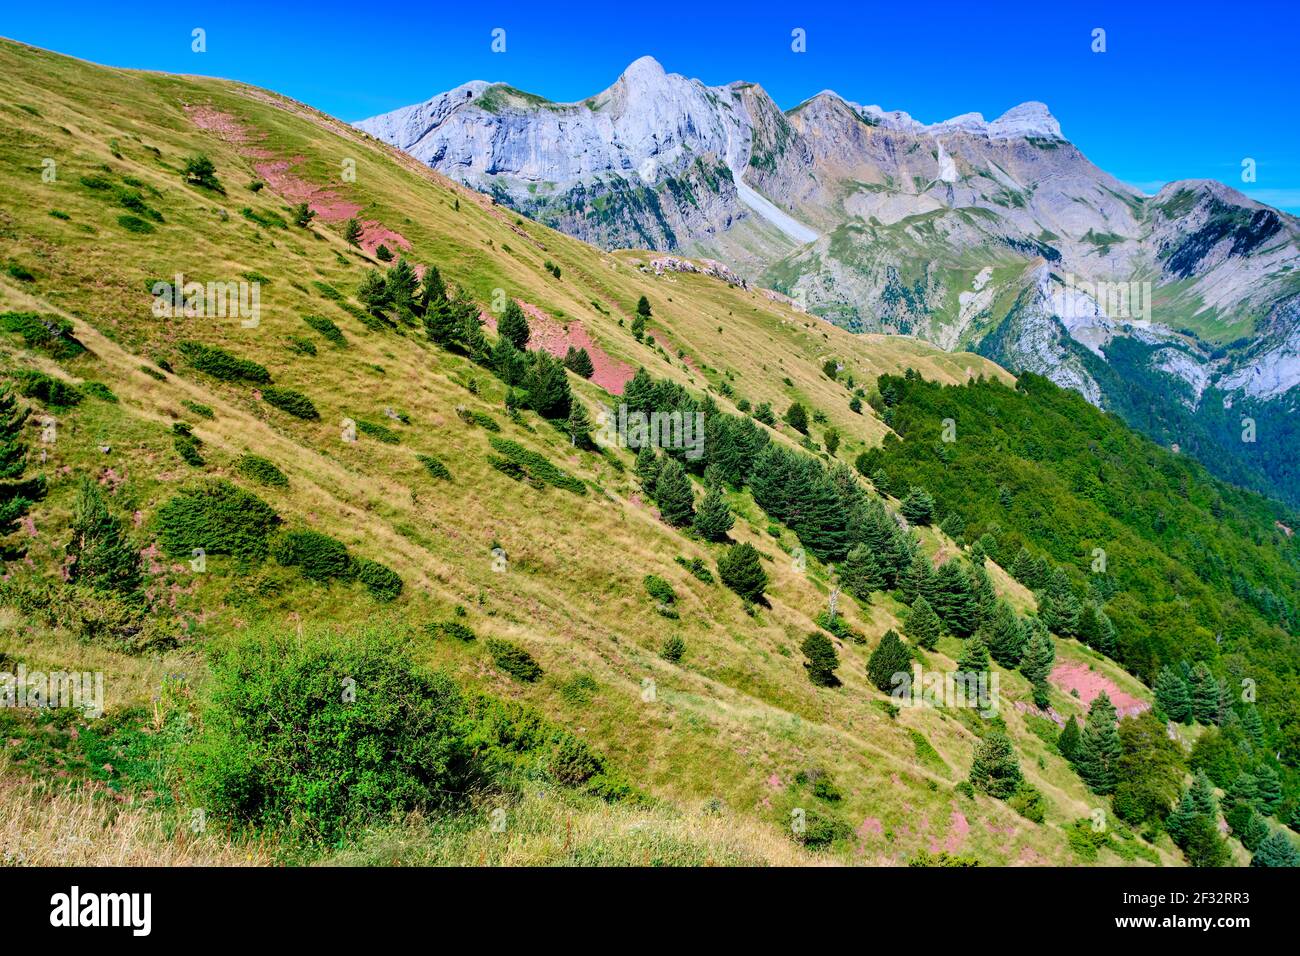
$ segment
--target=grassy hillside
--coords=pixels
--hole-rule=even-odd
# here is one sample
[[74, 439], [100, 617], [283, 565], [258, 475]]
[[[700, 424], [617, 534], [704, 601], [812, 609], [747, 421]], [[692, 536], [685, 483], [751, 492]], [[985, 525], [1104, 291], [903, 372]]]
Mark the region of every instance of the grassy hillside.
[[[902, 864], [945, 852], [989, 864], [1178, 862], [1168, 835], [1146, 842], [1119, 826], [1100, 850], [1081, 848], [1076, 823], [1100, 804], [1056, 750], [1056, 725], [1033, 705], [1031, 683], [1014, 670], [1002, 673], [1000, 713], [1026, 779], [1043, 797], [1041, 821], [964, 786], [977, 744], [992, 726], [967, 711], [895, 707], [867, 678], [868, 655], [906, 610], [893, 593], [877, 592], [869, 605], [839, 594], [838, 611], [862, 640], [835, 638], [841, 687], [810, 682], [800, 647], [827, 606], [835, 575], [737, 484], [725, 492], [736, 519], [729, 538], [756, 546], [769, 579], [766, 602], [749, 606], [715, 579], [726, 548], [669, 526], [640, 487], [629, 449], [575, 447], [561, 429], [532, 411], [507, 409], [508, 387], [469, 356], [438, 347], [401, 311], [367, 310], [356, 296], [382, 245], [417, 265], [433, 267], [482, 307], [491, 329], [511, 298], [529, 315], [533, 339], [560, 353], [580, 343], [597, 362], [593, 380], [567, 375], [572, 395], [594, 419], [637, 368], [713, 400], [724, 414], [800, 401], [813, 415], [809, 456], [849, 463], [891, 432], [865, 400], [879, 375], [913, 369], [928, 380], [955, 385], [974, 375], [1012, 381], [989, 361], [898, 337], [854, 336], [790, 309], [777, 298], [696, 272], [656, 272], [648, 252], [603, 253], [509, 213], [339, 122], [273, 94], [233, 83], [112, 70], [0, 41], [0, 74], [7, 90], [0, 144], [0, 312], [38, 315], [38, 323], [11, 318], [0, 336], [0, 373], [33, 412], [19, 436], [30, 447], [26, 477], [45, 481], [8, 541], [0, 669], [102, 671], [107, 714], [95, 721], [61, 711], [0, 710], [6, 753], [0, 783], [16, 800], [2, 824], [7, 855], [28, 860], [443, 862], [472, 863], [729, 862]], [[468, 697], [524, 704], [545, 721], [547, 746], [589, 746], [634, 799], [569, 784], [532, 750], [511, 751], [512, 816], [503, 841], [492, 827], [492, 800], [470, 800], [443, 815], [389, 815], [304, 855], [273, 831], [247, 829], [214, 813], [201, 840], [192, 835], [195, 775], [185, 755], [214, 726], [215, 654], [229, 642], [324, 634], [344, 642], [360, 628], [381, 628], [417, 665], [449, 675]], [[384, 602], [357, 580], [318, 583], [284, 558], [209, 553], [198, 571], [189, 552], [166, 551], [167, 504], [220, 478], [264, 501], [279, 519], [272, 541], [310, 529], [401, 576], [401, 595]], [[144, 558], [145, 624], [107, 597], [62, 590], [81, 479], [89, 478]], [[259, 319], [157, 316], [152, 288], [180, 273], [188, 280], [260, 283]], [[62, 855], [41, 851], [64, 811], [113, 823], [129, 849], [109, 850], [99, 838]], [[1115, 663], [1074, 641], [1060, 640], [1056, 656], [1145, 702], [1150, 693]], [[575, 489], [512, 479], [501, 440], [541, 456], [582, 483]], [[540, 665], [540, 679], [521, 682], [501, 667], [491, 640], [512, 642]], [[990, 562], [992, 586], [1020, 612], [1033, 612], [1034, 596]], [[919, 544], [935, 563], [960, 551], [947, 534], [921, 526]], [[277, 388], [304, 394], [319, 417], [301, 419], [272, 404]], [[233, 380], [186, 342], [215, 346], [246, 363]], [[944, 635], [925, 667], [951, 672], [963, 642]], [[1052, 684], [1051, 712], [1083, 719], [1084, 702]], [[821, 826], [822, 849], [791, 831], [794, 810]], [[216, 185], [193, 182], [185, 164], [202, 153], [215, 167]], [[785, 424], [761, 429], [774, 445], [796, 450], [802, 437]], [[670, 609], [646, 592], [647, 574], [667, 580], [677, 597]], [[267, 459], [287, 480], [265, 484], [243, 457]], [[641, 341], [630, 330], [642, 295], [654, 310]], [[660, 653], [673, 634], [686, 646], [676, 663]], [[364, 226], [358, 247], [343, 238], [349, 217]], [[294, 206], [306, 200], [319, 215], [297, 226]], [[451, 476], [436, 479], [419, 456], [435, 456]], [[469, 707], [470, 734], [485, 732], [481, 713]], [[477, 640], [456, 640], [448, 621], [471, 629]], [[831, 427], [842, 437], [833, 457], [823, 450]], [[676, 559], [701, 561], [711, 584]], [[511, 748], [496, 736], [476, 756]]]

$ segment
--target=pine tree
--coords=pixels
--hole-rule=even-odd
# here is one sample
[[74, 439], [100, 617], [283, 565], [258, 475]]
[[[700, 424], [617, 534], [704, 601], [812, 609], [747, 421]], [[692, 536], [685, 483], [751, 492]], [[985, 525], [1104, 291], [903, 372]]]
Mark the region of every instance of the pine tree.
[[843, 561], [837, 567], [840, 585], [861, 604], [871, 604], [872, 592], [880, 590], [884, 587], [884, 577], [873, 553], [864, 545], [860, 544], [850, 549]]
[[1261, 764], [1255, 776], [1257, 787], [1257, 805], [1262, 813], [1273, 815], [1277, 810], [1283, 798], [1283, 793], [1279, 776], [1272, 766], [1268, 764]]
[[1080, 739], [1080, 733], [1077, 720], [1072, 714], [1058, 737], [1057, 744], [1059, 752], [1068, 762], [1073, 763], [1076, 757]]
[[956, 636], [964, 637], [974, 632], [978, 622], [978, 611], [967, 576], [959, 561], [952, 559], [939, 566], [934, 575], [932, 592], [927, 597], [947, 629]]
[[1165, 827], [1176, 845], [1180, 847], [1184, 845], [1192, 821], [1198, 814], [1194, 797], [1190, 791], [1184, 791], [1175, 808], [1165, 820]]
[[363, 231], [361, 226], [357, 219], [353, 218], [349, 218], [345, 223], [343, 236], [346, 242], [353, 246], [359, 246]]
[[491, 348], [489, 356], [489, 365], [496, 375], [508, 386], [517, 386], [522, 385], [529, 371], [529, 363], [528, 354], [516, 348], [509, 338], [501, 336]]
[[564, 429], [570, 437], [572, 447], [585, 449], [591, 446], [590, 432], [592, 427], [590, 419], [581, 403], [574, 400], [571, 404], [570, 413]]
[[838, 657], [833, 644], [827, 636], [818, 630], [809, 634], [803, 642], [801, 649], [805, 657], [805, 667], [811, 680], [815, 685], [825, 687], [835, 687], [841, 683], [835, 673], [839, 665]]
[[1026, 632], [1025, 650], [1020, 663], [1020, 671], [1030, 682], [1036, 684], [1046, 682], [1050, 675], [1055, 662], [1055, 644], [1050, 634], [1039, 620], [1031, 618], [1021, 626]]
[[634, 473], [640, 482], [642, 490], [648, 494], [652, 494], [661, 466], [661, 462], [653, 446], [647, 444], [638, 451], [634, 465]]
[[670, 456], [666, 456], [658, 475], [654, 486], [653, 497], [664, 520], [675, 527], [682, 527], [688, 525], [694, 516], [694, 500], [691, 484], [680, 463]]
[[1194, 778], [1190, 791], [1192, 806], [1195, 813], [1205, 815], [1217, 819], [1219, 808], [1217, 799], [1214, 793], [1214, 785], [1204, 772], [1198, 772]]
[[372, 269], [366, 272], [356, 292], [356, 298], [372, 313], [378, 313], [391, 304], [389, 288], [382, 274], [378, 270]]
[[1003, 667], [1010, 668], [1019, 667], [1025, 652], [1027, 633], [1017, 618], [1013, 609], [1004, 601], [1000, 599], [995, 602], [994, 609], [986, 626], [989, 650], [994, 660]]
[[1252, 743], [1259, 748], [1265, 744], [1265, 729], [1256, 706], [1251, 704], [1244, 707], [1241, 716], [1243, 729]]
[[964, 642], [962, 651], [957, 663], [957, 670], [966, 673], [977, 673], [988, 672], [990, 665], [990, 660], [985, 641], [979, 632]]
[[939, 618], [925, 598], [918, 596], [907, 615], [904, 627], [904, 634], [917, 645], [927, 650], [935, 650], [942, 628]]
[[1064, 569], [1056, 568], [1051, 574], [1043, 594], [1039, 598], [1039, 617], [1051, 632], [1064, 636], [1073, 636], [1077, 633], [1080, 611], [1080, 605]]
[[899, 673], [909, 674], [911, 665], [911, 654], [892, 628], [886, 631], [868, 660], [868, 677], [879, 690], [889, 693], [897, 686], [894, 676]]
[[1204, 662], [1198, 662], [1193, 669], [1194, 686], [1192, 703], [1193, 713], [1197, 721], [1207, 724], [1216, 724], [1219, 710], [1219, 688], [1217, 680]]
[[1251, 867], [1300, 867], [1300, 854], [1283, 830], [1277, 830], [1261, 842], [1251, 861]]
[[547, 419], [565, 419], [569, 414], [572, 400], [566, 372], [561, 362], [542, 350], [530, 353], [529, 367], [523, 383], [528, 395], [528, 407]]
[[10, 388], [0, 388], [0, 538], [11, 534], [43, 489], [43, 480], [22, 480], [27, 464], [27, 445], [22, 441], [23, 431], [30, 414], [30, 409], [20, 406]]
[[[425, 283], [421, 290], [424, 312], [423, 320], [426, 333], [430, 340], [444, 348], [450, 348], [459, 342], [461, 327], [459, 314], [448, 299], [444, 289], [441, 295], [436, 294], [441, 284], [436, 268], [430, 266], [425, 275]], [[430, 285], [432, 275], [436, 284]]]
[[1084, 604], [1080, 613], [1078, 627], [1076, 636], [1087, 645], [1110, 657], [1114, 657], [1116, 652], [1116, 634], [1114, 626], [1099, 603], [1095, 601], [1089, 601]]
[[727, 540], [728, 533], [735, 522], [726, 496], [720, 484], [715, 483], [708, 487], [694, 518], [693, 531], [707, 540], [718, 542]]
[[970, 578], [972, 595], [977, 609], [977, 626], [981, 626], [990, 621], [997, 605], [997, 597], [990, 578], [981, 561], [975, 564]]
[[1183, 849], [1189, 864], [1195, 867], [1207, 867], [1216, 868], [1225, 866], [1230, 862], [1231, 856], [1228, 846], [1221, 836], [1216, 822], [1210, 818], [1199, 814], [1194, 816], [1187, 826]]
[[746, 600], [757, 602], [761, 599], [768, 580], [766, 573], [761, 566], [758, 551], [746, 541], [732, 546], [718, 561], [719, 580]]
[[508, 338], [516, 348], [521, 350], [525, 349], [530, 338], [530, 330], [527, 318], [517, 301], [511, 298], [498, 322], [498, 334], [503, 337]]
[[583, 378], [590, 378], [594, 373], [594, 365], [585, 347], [576, 349], [570, 346], [565, 356], [564, 363], [567, 368]]
[[802, 404], [795, 402], [791, 404], [784, 417], [785, 422], [793, 429], [803, 434], [807, 434], [808, 430], [808, 418], [807, 413]]
[[67, 572], [69, 582], [85, 584], [97, 590], [113, 591], [133, 597], [141, 586], [141, 562], [139, 553], [127, 536], [125, 522], [110, 512], [101, 490], [97, 484], [84, 478], [79, 485], [72, 521], [72, 539], [64, 551], [71, 560]]
[[927, 589], [932, 573], [932, 566], [929, 559], [923, 554], [918, 552], [907, 565], [906, 570], [898, 577], [898, 594], [901, 601], [906, 604], [912, 604]]
[[390, 303], [398, 308], [413, 309], [420, 280], [410, 263], [402, 257], [388, 271], [384, 279]]
[[1116, 724], [1116, 711], [1105, 692], [1101, 692], [1092, 702], [1078, 745], [1075, 763], [1080, 777], [1093, 793], [1108, 794], [1114, 791], [1117, 781], [1117, 764], [1122, 750]]
[[1191, 702], [1187, 686], [1177, 669], [1166, 665], [1158, 674], [1154, 687], [1156, 703], [1160, 710], [1168, 719], [1178, 723], [1189, 723], [1192, 717]]
[[639, 299], [636, 308], [636, 314], [644, 319], [649, 320], [652, 316], [651, 306], [646, 296], [642, 295]]
[[1016, 556], [1011, 567], [1011, 573], [1014, 578], [1031, 590], [1036, 590], [1044, 583], [1039, 576], [1039, 566], [1032, 555], [1026, 547], [1022, 546]]
[[999, 799], [1007, 799], [1019, 789], [1022, 777], [1011, 741], [1002, 731], [992, 730], [984, 737], [976, 749], [969, 779], [975, 789]]
[[933, 498], [925, 489], [918, 486], [912, 486], [907, 496], [901, 504], [900, 510], [904, 518], [911, 524], [924, 526], [930, 524], [932, 520], [935, 506]]

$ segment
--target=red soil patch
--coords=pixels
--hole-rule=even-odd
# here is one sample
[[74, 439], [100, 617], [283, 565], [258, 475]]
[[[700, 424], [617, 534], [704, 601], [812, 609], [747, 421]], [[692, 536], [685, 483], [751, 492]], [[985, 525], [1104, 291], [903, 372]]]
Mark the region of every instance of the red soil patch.
[[931, 840], [930, 852], [937, 853], [942, 850], [950, 853], [955, 852], [961, 847], [969, 833], [970, 827], [967, 819], [961, 811], [954, 805], [951, 813], [949, 831], [946, 840], [942, 846], [935, 840]]
[[1067, 693], [1077, 691], [1079, 700], [1087, 707], [1097, 695], [1104, 691], [1116, 709], [1119, 717], [1132, 716], [1149, 709], [1149, 704], [1123, 692], [1113, 681], [1090, 669], [1084, 663], [1061, 663], [1056, 665], [1048, 679]]
[[879, 836], [883, 835], [883, 826], [879, 818], [867, 817], [857, 829], [857, 834], [860, 838], [865, 839], [869, 836]]
[[[253, 144], [264, 138], [261, 134], [246, 127], [234, 115], [206, 106], [187, 106], [186, 111], [195, 125], [238, 147], [245, 157], [261, 161], [253, 164], [254, 171], [275, 191], [292, 203], [306, 202], [323, 222], [337, 222], [352, 218], [364, 207], [360, 204], [346, 200], [331, 188], [314, 185], [291, 171], [303, 162], [303, 157], [278, 158], [271, 151]], [[412, 247], [406, 238], [375, 220], [362, 220], [361, 247], [373, 255], [380, 243], [408, 250]]]
[[[585, 348], [595, 368], [590, 380], [612, 395], [621, 395], [626, 384], [634, 376], [634, 370], [627, 364], [616, 360], [594, 343], [580, 320], [570, 320], [566, 327], [533, 305], [517, 300], [529, 321], [530, 335], [529, 348], [540, 348], [552, 355], [562, 359], [571, 345], [574, 349]], [[483, 322], [495, 333], [497, 325], [496, 316], [484, 310], [480, 315]]]

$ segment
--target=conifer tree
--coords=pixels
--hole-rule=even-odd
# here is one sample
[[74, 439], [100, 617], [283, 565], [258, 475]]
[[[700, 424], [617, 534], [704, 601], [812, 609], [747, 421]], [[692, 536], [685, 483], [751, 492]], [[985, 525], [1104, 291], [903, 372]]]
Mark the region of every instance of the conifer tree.
[[688, 525], [694, 516], [694, 501], [692, 487], [680, 463], [670, 456], [665, 456], [654, 486], [653, 497], [664, 520], [675, 527], [682, 527]]
[[594, 373], [594, 365], [585, 347], [574, 349], [571, 345], [566, 354], [564, 361], [565, 366], [579, 376], [589, 379]]
[[912, 486], [907, 496], [901, 503], [900, 510], [904, 518], [911, 524], [924, 526], [930, 524], [933, 518], [935, 504], [933, 498], [925, 489], [918, 486]]
[[997, 597], [990, 578], [981, 561], [974, 565], [970, 578], [972, 594], [977, 610], [977, 626], [982, 626], [991, 620], [992, 616], [996, 609]]
[[511, 299], [508, 303], [498, 322], [498, 334], [503, 337], [508, 338], [516, 348], [521, 350], [525, 349], [530, 338], [530, 328], [526, 317], [522, 309], [516, 300]]
[[1192, 717], [1191, 702], [1187, 686], [1178, 670], [1166, 664], [1158, 674], [1154, 687], [1156, 703], [1160, 710], [1168, 719], [1178, 723], [1189, 723]]
[[1077, 637], [1086, 644], [1104, 654], [1113, 657], [1116, 652], [1116, 633], [1113, 624], [1097, 601], [1088, 601], [1082, 607], [1079, 617]]
[[735, 522], [726, 496], [720, 484], [714, 483], [708, 487], [694, 518], [693, 528], [696, 533], [707, 540], [718, 542], [727, 540], [728, 533]]
[[1067, 762], [1073, 763], [1076, 758], [1080, 737], [1080, 733], [1077, 721], [1073, 713], [1058, 737], [1057, 743], [1058, 749]]
[[400, 258], [388, 271], [384, 280], [388, 295], [389, 302], [396, 307], [403, 309], [413, 309], [420, 280], [414, 269], [405, 258]]
[[528, 394], [528, 406], [547, 419], [565, 419], [569, 414], [572, 400], [566, 372], [561, 362], [543, 350], [530, 353], [528, 371], [525, 376], [523, 384]]
[[784, 419], [789, 426], [802, 434], [807, 434], [808, 430], [808, 418], [807, 413], [801, 403], [793, 402], [785, 414]]
[[1002, 731], [994, 730], [986, 734], [977, 747], [969, 778], [970, 783], [975, 789], [999, 799], [1007, 799], [1019, 789], [1022, 777], [1011, 741]]
[[1257, 805], [1261, 812], [1272, 816], [1277, 810], [1282, 801], [1283, 793], [1279, 776], [1272, 766], [1268, 764], [1262, 764], [1257, 771], [1255, 777], [1257, 788]]
[[0, 538], [16, 531], [19, 520], [29, 509], [44, 487], [41, 480], [22, 480], [27, 466], [27, 446], [23, 441], [23, 431], [31, 410], [20, 406], [12, 391], [6, 387], [0, 389]]
[[844, 560], [838, 565], [839, 579], [842, 586], [860, 603], [870, 604], [872, 592], [880, 590], [884, 587], [884, 576], [874, 555], [867, 546], [859, 544], [850, 550]]
[[565, 425], [565, 430], [569, 436], [573, 447], [584, 449], [591, 447], [590, 431], [592, 427], [590, 419], [581, 402], [572, 401], [570, 413]]
[[529, 370], [528, 354], [517, 349], [509, 338], [501, 335], [491, 349], [489, 360], [490, 367], [503, 382], [509, 386], [518, 386], [523, 384]]
[[114, 591], [127, 596], [136, 596], [141, 584], [141, 562], [139, 552], [128, 538], [124, 521], [110, 512], [100, 487], [93, 481], [84, 478], [79, 485], [72, 520], [72, 538], [65, 550], [70, 560], [67, 572], [69, 582], [85, 584], [97, 590]]
[[1183, 792], [1175, 808], [1166, 819], [1165, 827], [1176, 845], [1183, 846], [1190, 828], [1191, 821], [1196, 817], [1198, 812], [1191, 791], [1187, 790]]
[[356, 298], [372, 313], [378, 313], [391, 304], [389, 289], [383, 275], [378, 270], [372, 269], [366, 272], [356, 292]]
[[346, 222], [344, 228], [344, 239], [350, 245], [355, 246], [359, 246], [363, 231], [361, 226], [357, 219], [353, 218], [349, 218]]
[[1189, 864], [1195, 867], [1208, 867], [1215, 868], [1227, 865], [1230, 861], [1231, 855], [1225, 840], [1220, 835], [1217, 824], [1214, 820], [1206, 816], [1198, 814], [1192, 818], [1187, 826], [1183, 849]]
[[1020, 671], [1028, 680], [1035, 684], [1046, 682], [1055, 663], [1055, 644], [1050, 634], [1039, 620], [1032, 618], [1022, 625], [1026, 633], [1025, 649], [1020, 664]]
[[966, 573], [958, 560], [951, 559], [939, 567], [934, 574], [932, 593], [926, 595], [947, 629], [956, 636], [964, 637], [974, 632], [978, 622], [978, 610]]
[[1276, 830], [1260, 843], [1251, 860], [1251, 867], [1300, 867], [1300, 854], [1283, 830]]
[[430, 306], [437, 303], [445, 302], [448, 298], [447, 290], [437, 266], [428, 265], [425, 270], [419, 293], [419, 302], [426, 313]]
[[932, 567], [929, 559], [919, 551], [912, 559], [898, 579], [898, 594], [901, 601], [906, 604], [912, 604], [927, 589], [932, 573]]
[[1080, 605], [1065, 570], [1057, 567], [1051, 574], [1043, 593], [1039, 599], [1039, 617], [1051, 632], [1064, 636], [1073, 636], [1077, 633], [1080, 611]]
[[660, 460], [653, 446], [646, 444], [638, 451], [634, 465], [634, 473], [640, 482], [642, 490], [652, 496], [661, 466]]
[[1026, 631], [1017, 618], [1013, 609], [1004, 601], [998, 598], [986, 627], [989, 651], [996, 662], [1006, 668], [1018, 668], [1024, 656], [1027, 635]]
[[732, 546], [718, 561], [719, 580], [746, 600], [757, 602], [761, 599], [768, 580], [767, 573], [762, 569], [758, 551], [746, 541]]
[[1250, 704], [1243, 708], [1241, 719], [1243, 729], [1252, 743], [1258, 747], [1264, 746], [1265, 740], [1265, 730], [1256, 705]]
[[1117, 781], [1117, 764], [1122, 750], [1116, 723], [1116, 710], [1103, 690], [1091, 703], [1086, 721], [1080, 737], [1075, 763], [1080, 777], [1093, 793], [1108, 794], [1114, 791]]
[[1207, 775], [1203, 772], [1198, 772], [1194, 778], [1190, 791], [1193, 809], [1195, 813], [1205, 815], [1217, 819], [1219, 810], [1217, 798], [1214, 793], [1214, 786]]
[[1216, 723], [1219, 711], [1219, 686], [1217, 680], [1204, 662], [1198, 662], [1193, 669], [1193, 697], [1192, 701], [1193, 713], [1197, 721], [1207, 724]]
[[904, 625], [904, 633], [917, 645], [927, 650], [935, 650], [942, 628], [939, 618], [925, 598], [919, 595], [911, 606]]
[[805, 657], [805, 667], [811, 681], [817, 686], [828, 687], [838, 686], [840, 682], [835, 672], [839, 665], [838, 657], [833, 644], [827, 636], [819, 631], [814, 631], [806, 637], [801, 648]]
[[901, 673], [908, 674], [911, 666], [911, 654], [892, 628], [886, 631], [868, 660], [868, 677], [879, 690], [889, 693], [897, 686], [893, 675]]
[[990, 659], [985, 642], [982, 635], [978, 632], [963, 643], [963, 648], [957, 663], [958, 671], [968, 673], [977, 673], [988, 672], [990, 665]]

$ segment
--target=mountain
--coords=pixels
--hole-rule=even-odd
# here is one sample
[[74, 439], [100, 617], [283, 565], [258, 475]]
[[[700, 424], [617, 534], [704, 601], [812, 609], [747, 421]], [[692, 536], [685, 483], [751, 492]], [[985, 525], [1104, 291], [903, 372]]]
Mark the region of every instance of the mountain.
[[581, 103], [555, 104], [500, 84], [471, 83], [421, 104], [360, 122], [358, 127], [504, 204], [602, 248], [642, 247], [721, 259], [750, 282], [788, 294], [805, 309], [849, 330], [909, 334], [948, 348], [976, 349], [1011, 369], [1038, 372], [1124, 418], [1159, 442], [1195, 456], [1223, 478], [1300, 503], [1291, 420], [1298, 382], [1300, 222], [1216, 182], [1174, 181], [1151, 198], [1098, 169], [1068, 140], [1044, 103], [1025, 102], [990, 122], [975, 112], [926, 126], [904, 112], [859, 105], [826, 90], [785, 113], [752, 82], [715, 87], [665, 71], [651, 57], [640, 58], [605, 91]]
[[[0, 828], [7, 861], [32, 863], [851, 864], [1177, 865], [1200, 851], [1166, 831], [1166, 815], [1191, 770], [1274, 779], [1279, 792], [1250, 821], [1276, 830], [1296, 819], [1295, 514], [1274, 501], [1230, 486], [1031, 374], [1014, 377], [988, 358], [897, 335], [849, 332], [813, 318], [713, 261], [639, 251], [603, 251], [509, 210], [338, 120], [270, 91], [234, 82], [107, 68], [0, 40], [6, 132], [0, 143], [0, 549], [0, 694], [54, 672], [102, 677], [102, 707], [0, 706]], [[1118, 736], [1127, 787], [1089, 786], [1058, 744], [1069, 719]], [[982, 697], [889, 694], [891, 679], [984, 674]], [[1195, 688], [1198, 711], [1156, 720], [1152, 673], [1163, 688]], [[1200, 816], [1201, 848], [1246, 863], [1245, 844]], [[1110, 549], [1115, 573], [1095, 586], [1087, 571], [1095, 547]], [[1245, 676], [1259, 685], [1259, 706], [1226, 692]]]

